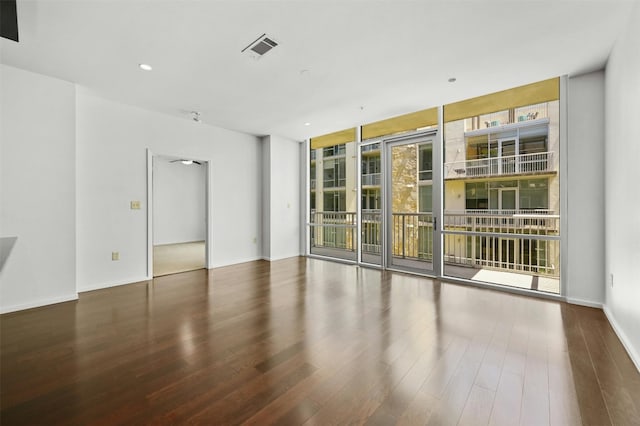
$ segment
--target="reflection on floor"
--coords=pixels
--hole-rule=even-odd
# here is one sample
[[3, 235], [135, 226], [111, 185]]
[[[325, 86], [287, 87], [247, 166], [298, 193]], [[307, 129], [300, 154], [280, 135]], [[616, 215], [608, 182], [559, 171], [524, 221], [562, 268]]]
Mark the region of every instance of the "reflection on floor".
[[197, 241], [184, 243], [160, 245], [154, 246], [153, 269], [155, 277], [165, 275], [205, 268], [205, 241]]
[[166, 276], [145, 282], [82, 293], [77, 301], [1, 315], [0, 423], [4, 425], [108, 424], [297, 425], [536, 425], [637, 425], [640, 418], [640, 375], [602, 310], [445, 282], [422, 277], [319, 260], [295, 257], [271, 262], [260, 261]]
[[445, 264], [444, 271], [445, 276], [468, 279], [488, 283], [541, 291], [550, 293], [559, 294], [559, 281], [557, 278], [539, 275], [532, 275], [524, 273], [502, 271], [469, 267], [454, 266]]

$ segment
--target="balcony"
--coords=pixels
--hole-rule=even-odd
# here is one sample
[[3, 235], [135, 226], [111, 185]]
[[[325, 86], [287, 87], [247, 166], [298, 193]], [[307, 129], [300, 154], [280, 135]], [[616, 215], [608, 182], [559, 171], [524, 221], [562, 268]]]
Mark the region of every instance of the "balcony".
[[373, 173], [369, 174], [363, 174], [362, 177], [362, 181], [361, 179], [362, 186], [380, 186], [380, 178], [381, 174], [379, 173]]
[[362, 146], [361, 149], [363, 154], [370, 153], [375, 153], [379, 155], [380, 151], [380, 144], [378, 143], [374, 143], [376, 144], [366, 145]]
[[538, 174], [551, 173], [555, 172], [554, 156], [552, 151], [539, 153], [524, 154], [491, 158], [486, 158], [445, 163], [445, 179], [468, 178], [493, 177], [526, 174]]
[[549, 117], [549, 103], [538, 104], [505, 110], [473, 117], [465, 119], [465, 132], [470, 131], [500, 126], [508, 124], [520, 123], [528, 121], [537, 120]]
[[334, 146], [330, 147], [327, 147], [323, 148], [322, 152], [323, 156], [323, 159], [334, 157], [345, 156], [346, 152], [346, 146], [343, 144]]
[[433, 175], [432, 170], [420, 170], [419, 173], [419, 180], [422, 181], [431, 181], [433, 177]]
[[[444, 261], [446, 274], [472, 279], [489, 280], [496, 278], [482, 278], [486, 275], [512, 277], [511, 273], [526, 274], [519, 281], [529, 280], [544, 291], [558, 292], [559, 265], [559, 215], [549, 210], [469, 210], [460, 212], [444, 211]], [[356, 214], [352, 212], [311, 212], [311, 253], [352, 260], [356, 259], [355, 246]], [[410, 261], [431, 262], [433, 257], [433, 219], [431, 213], [393, 213], [391, 227], [393, 236], [391, 254], [394, 258]], [[382, 251], [381, 236], [382, 214], [379, 210], [362, 211], [362, 245], [363, 255], [379, 255]]]
[[331, 178], [323, 181], [323, 186], [325, 189], [334, 188], [344, 188], [346, 183], [346, 178]]
[[463, 212], [445, 211], [444, 218], [445, 231], [462, 231], [470, 233], [478, 233], [544, 235], [559, 235], [559, 215], [549, 210], [467, 210]]

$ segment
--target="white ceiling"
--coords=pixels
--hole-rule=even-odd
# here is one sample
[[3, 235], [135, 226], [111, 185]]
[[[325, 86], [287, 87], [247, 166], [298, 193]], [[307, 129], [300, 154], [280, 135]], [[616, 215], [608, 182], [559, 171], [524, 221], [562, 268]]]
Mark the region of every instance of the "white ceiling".
[[[626, 25], [633, 1], [627, 0], [537, 0], [326, 1], [302, 0], [274, 1], [248, 1], [128, 0], [98, 1], [18, 0], [20, 43], [2, 39], [0, 46], [2, 63], [72, 81], [106, 98], [189, 119], [185, 111], [198, 110], [206, 123], [259, 135], [274, 134], [298, 140], [441, 104], [565, 74], [573, 75], [602, 68], [619, 33]], [[281, 44], [257, 61], [239, 52], [264, 32]], [[139, 62], [153, 65], [151, 73], [139, 70]], [[448, 77], [457, 77], [457, 83], [447, 83]]]

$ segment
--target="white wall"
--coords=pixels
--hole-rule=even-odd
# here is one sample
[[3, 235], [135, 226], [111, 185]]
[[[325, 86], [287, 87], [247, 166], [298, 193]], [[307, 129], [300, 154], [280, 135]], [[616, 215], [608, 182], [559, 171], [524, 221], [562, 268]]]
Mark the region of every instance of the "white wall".
[[606, 103], [605, 186], [605, 204], [606, 256], [605, 271], [607, 279], [613, 274], [613, 286], [606, 284], [606, 302], [605, 311], [640, 369], [640, 192], [637, 187], [640, 180], [640, 48], [640, 3], [636, 5], [631, 15], [628, 27], [616, 44], [610, 56], [606, 69]]
[[567, 241], [568, 247], [566, 295], [570, 302], [596, 306], [601, 306], [604, 302], [604, 243], [604, 126], [604, 72], [596, 72], [569, 78], [567, 87], [568, 117], [568, 151], [567, 186], [568, 207], [567, 216]]
[[[77, 174], [78, 234], [77, 257], [78, 290], [85, 290], [144, 280], [147, 275], [146, 165], [146, 148], [157, 154], [206, 160], [210, 162], [212, 181], [212, 198], [209, 202], [212, 210], [212, 225], [209, 231], [212, 267], [259, 259], [261, 257], [260, 172], [261, 151], [258, 138], [248, 135], [109, 101], [80, 90], [77, 97], [77, 145], [78, 168]], [[142, 210], [130, 210], [129, 203], [133, 200], [142, 200]], [[120, 261], [111, 261], [111, 251], [120, 251]]]
[[262, 219], [262, 258], [268, 260], [271, 258], [271, 209], [270, 205], [271, 201], [271, 149], [270, 136], [265, 136], [261, 138], [262, 158], [261, 170], [262, 178], [262, 209], [261, 213]]
[[67, 82], [6, 66], [0, 66], [0, 237], [18, 237], [0, 274], [0, 312], [8, 312], [77, 298], [75, 268], [76, 234], [75, 215], [75, 86]]
[[276, 260], [300, 255], [300, 236], [301, 232], [300, 221], [301, 207], [300, 186], [302, 182], [300, 167], [300, 142], [294, 141], [272, 135], [263, 138], [263, 210], [263, 230], [264, 234], [263, 249], [263, 257], [270, 260]]
[[154, 156], [153, 163], [153, 241], [155, 245], [179, 243], [205, 240], [206, 228], [205, 199], [206, 163], [199, 165], [195, 164], [185, 165], [178, 161], [171, 162], [174, 158], [159, 156]]

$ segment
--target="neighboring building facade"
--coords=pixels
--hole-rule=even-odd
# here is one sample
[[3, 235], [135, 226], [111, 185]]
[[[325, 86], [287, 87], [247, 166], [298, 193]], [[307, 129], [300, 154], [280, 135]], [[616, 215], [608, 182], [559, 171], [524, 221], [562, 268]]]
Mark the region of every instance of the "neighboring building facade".
[[[480, 233], [559, 235], [560, 192], [559, 175], [559, 101], [548, 102], [516, 108], [445, 123], [445, 162], [444, 166], [445, 192], [445, 227]], [[467, 236], [464, 242], [445, 241], [445, 262], [558, 276], [559, 248], [558, 242], [533, 239], [477, 236]]]

